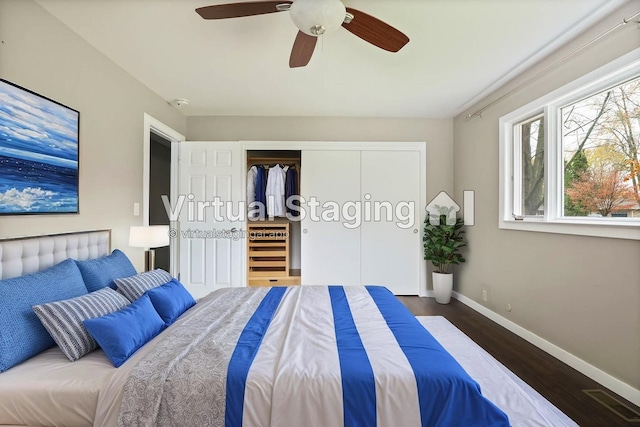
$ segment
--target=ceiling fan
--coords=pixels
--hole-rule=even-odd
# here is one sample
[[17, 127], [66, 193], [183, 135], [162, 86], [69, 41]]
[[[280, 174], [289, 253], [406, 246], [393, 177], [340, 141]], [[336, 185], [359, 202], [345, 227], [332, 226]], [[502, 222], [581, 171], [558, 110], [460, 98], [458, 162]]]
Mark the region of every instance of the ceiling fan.
[[279, 1], [264, 0], [208, 6], [197, 8], [196, 12], [204, 19], [222, 19], [258, 15], [279, 12], [289, 11], [294, 24], [299, 28], [290, 56], [289, 64], [291, 68], [306, 66], [310, 60], [314, 51], [319, 36], [336, 30], [341, 26], [362, 39], [382, 49], [392, 52], [396, 52], [409, 42], [409, 38], [403, 33], [380, 20], [363, 12], [344, 6], [340, 0], [309, 0]]

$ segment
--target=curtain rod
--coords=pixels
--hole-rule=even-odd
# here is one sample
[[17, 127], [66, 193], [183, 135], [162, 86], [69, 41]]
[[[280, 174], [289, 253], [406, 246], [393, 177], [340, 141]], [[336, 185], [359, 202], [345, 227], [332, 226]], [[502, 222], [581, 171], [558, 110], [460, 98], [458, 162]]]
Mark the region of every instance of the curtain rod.
[[493, 101], [485, 105], [474, 112], [467, 115], [466, 118], [470, 119], [476, 116], [481, 116], [482, 112], [509, 96], [534, 80], [542, 74], [552, 68], [564, 62], [579, 52], [585, 49], [619, 28], [627, 24], [640, 14], [640, 10], [632, 15], [624, 19], [614, 26], [591, 40], [585, 44], [575, 49], [566, 55], [540, 70], [504, 94]]

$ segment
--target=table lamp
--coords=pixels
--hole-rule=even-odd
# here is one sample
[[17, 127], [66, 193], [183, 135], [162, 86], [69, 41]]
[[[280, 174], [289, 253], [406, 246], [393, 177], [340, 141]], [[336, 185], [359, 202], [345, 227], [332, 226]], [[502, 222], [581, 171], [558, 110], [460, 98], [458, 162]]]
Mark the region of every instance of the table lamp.
[[154, 225], [150, 226], [130, 226], [129, 246], [134, 247], [146, 248], [145, 257], [145, 271], [149, 271], [155, 269], [155, 252], [153, 248], [168, 246], [170, 244], [169, 229], [169, 225]]

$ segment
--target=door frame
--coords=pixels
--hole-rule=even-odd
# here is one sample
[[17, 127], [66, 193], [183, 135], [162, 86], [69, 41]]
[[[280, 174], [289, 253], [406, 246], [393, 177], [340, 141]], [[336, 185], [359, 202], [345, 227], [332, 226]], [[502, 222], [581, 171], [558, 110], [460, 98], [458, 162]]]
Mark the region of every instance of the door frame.
[[[170, 197], [171, 201], [178, 190], [178, 164], [179, 148], [178, 144], [186, 140], [185, 136], [148, 114], [144, 112], [143, 131], [143, 180], [142, 215], [143, 225], [149, 225], [149, 205], [150, 181], [150, 148], [151, 132], [155, 133], [170, 141], [171, 145]], [[178, 271], [178, 264], [179, 244], [178, 239], [172, 239], [170, 246], [170, 274], [175, 277]], [[174, 228], [177, 226], [176, 222], [170, 221], [170, 227]]]

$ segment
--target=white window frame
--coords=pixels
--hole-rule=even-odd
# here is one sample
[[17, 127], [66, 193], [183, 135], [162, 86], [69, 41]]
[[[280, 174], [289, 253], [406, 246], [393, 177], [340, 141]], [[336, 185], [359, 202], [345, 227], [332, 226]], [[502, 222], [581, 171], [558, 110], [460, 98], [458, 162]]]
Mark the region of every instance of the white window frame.
[[[640, 48], [639, 48], [552, 92], [500, 118], [499, 123], [500, 156], [499, 195], [499, 229], [505, 229], [544, 232], [640, 240], [640, 218], [618, 218], [562, 217], [564, 199], [563, 184], [563, 156], [559, 123], [561, 110], [565, 106], [630, 79], [640, 74]], [[535, 217], [527, 216], [515, 218], [513, 214], [516, 200], [515, 187], [518, 180], [514, 173], [518, 167], [517, 150], [516, 145], [518, 136], [514, 135], [514, 127], [540, 114], [544, 114], [545, 128], [545, 160], [544, 164], [545, 176], [544, 215]]]
[[[513, 170], [522, 170], [522, 127], [524, 124], [534, 122], [541, 118], [544, 119], [544, 115], [542, 111], [540, 111], [536, 114], [534, 114], [521, 121], [519, 121], [512, 126], [512, 130], [513, 138], [512, 142], [513, 156]], [[541, 218], [537, 215], [526, 215], [522, 214], [522, 193], [521, 189], [523, 184], [522, 174], [516, 174], [512, 174], [513, 190], [511, 194], [513, 195], [513, 207], [512, 214], [521, 216], [522, 217]]]

